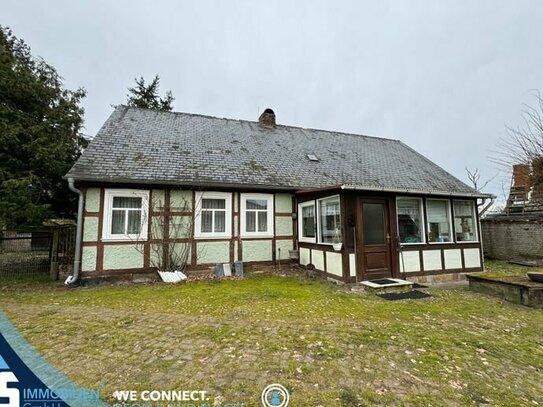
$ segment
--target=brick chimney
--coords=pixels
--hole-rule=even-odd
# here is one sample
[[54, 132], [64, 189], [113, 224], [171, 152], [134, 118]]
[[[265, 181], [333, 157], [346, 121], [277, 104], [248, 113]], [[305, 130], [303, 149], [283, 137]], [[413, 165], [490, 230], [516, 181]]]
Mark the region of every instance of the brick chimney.
[[515, 213], [524, 212], [529, 202], [529, 194], [531, 185], [530, 172], [530, 166], [526, 164], [515, 164], [513, 166], [511, 187], [508, 199], [506, 205], [506, 213]]
[[513, 185], [512, 186], [516, 188], [528, 188], [530, 184], [530, 169], [529, 165], [525, 164], [514, 164], [513, 167], [512, 181]]
[[260, 126], [268, 128], [275, 128], [276, 126], [276, 118], [275, 114], [273, 110], [269, 108], [266, 108], [262, 114], [260, 115], [259, 120]]

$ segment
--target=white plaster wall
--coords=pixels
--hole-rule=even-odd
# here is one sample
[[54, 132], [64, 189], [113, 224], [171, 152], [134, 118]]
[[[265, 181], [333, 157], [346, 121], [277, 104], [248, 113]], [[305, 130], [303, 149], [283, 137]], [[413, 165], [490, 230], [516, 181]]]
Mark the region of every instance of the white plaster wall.
[[480, 252], [478, 248], [467, 248], [465, 249], [464, 250], [464, 255], [465, 267], [468, 268], [472, 268], [479, 267], [481, 266], [480, 261]]
[[417, 251], [405, 251], [400, 254], [400, 260], [399, 258], [400, 268], [401, 272], [417, 272], [421, 271], [420, 258], [420, 253], [417, 249]]
[[305, 266], [306, 265], [310, 263], [310, 249], [304, 248], [299, 248], [299, 260], [300, 264]]
[[461, 249], [448, 249], [444, 251], [445, 265], [445, 269], [461, 269], [462, 267], [461, 253]]
[[288, 251], [293, 250], [293, 241], [290, 239], [286, 240], [278, 240], [280, 239], [276, 240], [276, 259], [282, 260], [286, 260], [290, 259], [290, 255]]
[[440, 270], [442, 269], [441, 258], [441, 250], [423, 250], [423, 257], [424, 271]]
[[355, 277], [356, 275], [356, 262], [355, 255], [356, 254], [353, 253], [349, 254], [349, 263], [350, 275], [351, 277]]
[[326, 269], [327, 273], [334, 274], [334, 275], [342, 277], [343, 276], [342, 263], [342, 257], [340, 253], [328, 252], [326, 254]]
[[83, 272], [96, 270], [96, 266], [97, 248], [92, 246], [83, 246], [82, 249], [81, 271]]
[[313, 265], [314, 265], [316, 270], [324, 271], [325, 269], [324, 260], [324, 256], [323, 251], [317, 250], [311, 250], [312, 260]]

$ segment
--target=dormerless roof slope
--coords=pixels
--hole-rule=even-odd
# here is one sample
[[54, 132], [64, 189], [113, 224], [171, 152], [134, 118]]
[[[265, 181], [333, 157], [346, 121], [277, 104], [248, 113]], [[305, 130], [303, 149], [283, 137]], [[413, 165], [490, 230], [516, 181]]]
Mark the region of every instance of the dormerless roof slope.
[[[451, 175], [400, 141], [359, 135], [278, 125], [274, 128], [264, 128], [257, 122], [227, 119], [185, 113], [167, 112], [120, 106], [114, 111], [67, 175], [78, 180], [101, 182], [187, 185], [207, 187], [223, 186], [294, 190], [338, 185], [345, 188], [470, 196], [484, 196]], [[307, 154], [316, 156], [318, 161], [309, 160]]]

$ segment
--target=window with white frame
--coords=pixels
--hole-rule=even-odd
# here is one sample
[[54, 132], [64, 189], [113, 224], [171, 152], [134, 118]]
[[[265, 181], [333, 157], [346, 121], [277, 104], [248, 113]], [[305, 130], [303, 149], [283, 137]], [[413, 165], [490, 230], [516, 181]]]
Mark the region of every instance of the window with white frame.
[[231, 193], [217, 192], [196, 192], [196, 199], [195, 228], [195, 237], [206, 238], [224, 238], [231, 237], [231, 207], [232, 197]]
[[241, 197], [241, 236], [273, 236], [273, 221], [274, 217], [273, 196], [272, 194], [241, 194], [240, 199]]
[[455, 228], [456, 242], [462, 242], [477, 241], [477, 227], [474, 201], [468, 200], [453, 200], [454, 224]]
[[426, 199], [427, 220], [428, 240], [429, 243], [439, 243], [452, 242], [450, 208], [450, 201], [443, 199]]
[[422, 198], [406, 197], [398, 197], [396, 205], [399, 237], [402, 244], [415, 244], [424, 242], [424, 228], [422, 202]]
[[103, 240], [146, 240], [148, 231], [147, 225], [148, 221], [149, 192], [142, 190], [116, 189], [106, 189], [104, 196], [104, 224], [102, 236]]
[[315, 201], [309, 201], [298, 204], [298, 216], [299, 240], [303, 242], [309, 242], [316, 243], [316, 226], [315, 205]]
[[317, 200], [318, 218], [318, 223], [319, 243], [324, 243], [328, 244], [339, 243], [342, 241], [341, 236], [341, 222], [340, 199], [338, 195], [331, 197]]

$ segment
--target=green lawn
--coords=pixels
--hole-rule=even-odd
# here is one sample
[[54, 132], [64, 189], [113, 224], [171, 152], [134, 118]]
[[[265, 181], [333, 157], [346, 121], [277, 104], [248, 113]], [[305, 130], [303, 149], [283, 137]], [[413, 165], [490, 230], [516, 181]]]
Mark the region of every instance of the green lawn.
[[543, 272], [543, 268], [531, 267], [508, 263], [507, 261], [495, 260], [485, 260], [486, 275], [490, 277], [501, 277], [515, 275], [524, 275], [530, 271], [539, 272]]
[[[85, 387], [105, 386], [102, 397], [110, 402], [113, 391], [120, 389], [151, 390], [208, 390], [212, 402], [244, 402], [257, 407], [260, 391], [269, 383], [281, 383], [291, 391], [291, 406], [427, 405], [490, 405], [494, 406], [543, 405], [543, 311], [515, 305], [472, 292], [466, 288], [429, 290], [433, 298], [389, 302], [366, 293], [352, 293], [326, 282], [312, 282], [290, 277], [256, 275], [243, 280], [216, 282], [193, 282], [182, 285], [123, 285], [68, 289], [52, 283], [28, 284], [23, 281], [0, 281], [0, 307], [35, 347], [69, 377]], [[494, 272], [517, 269], [498, 262], [491, 262], [488, 267]]]

